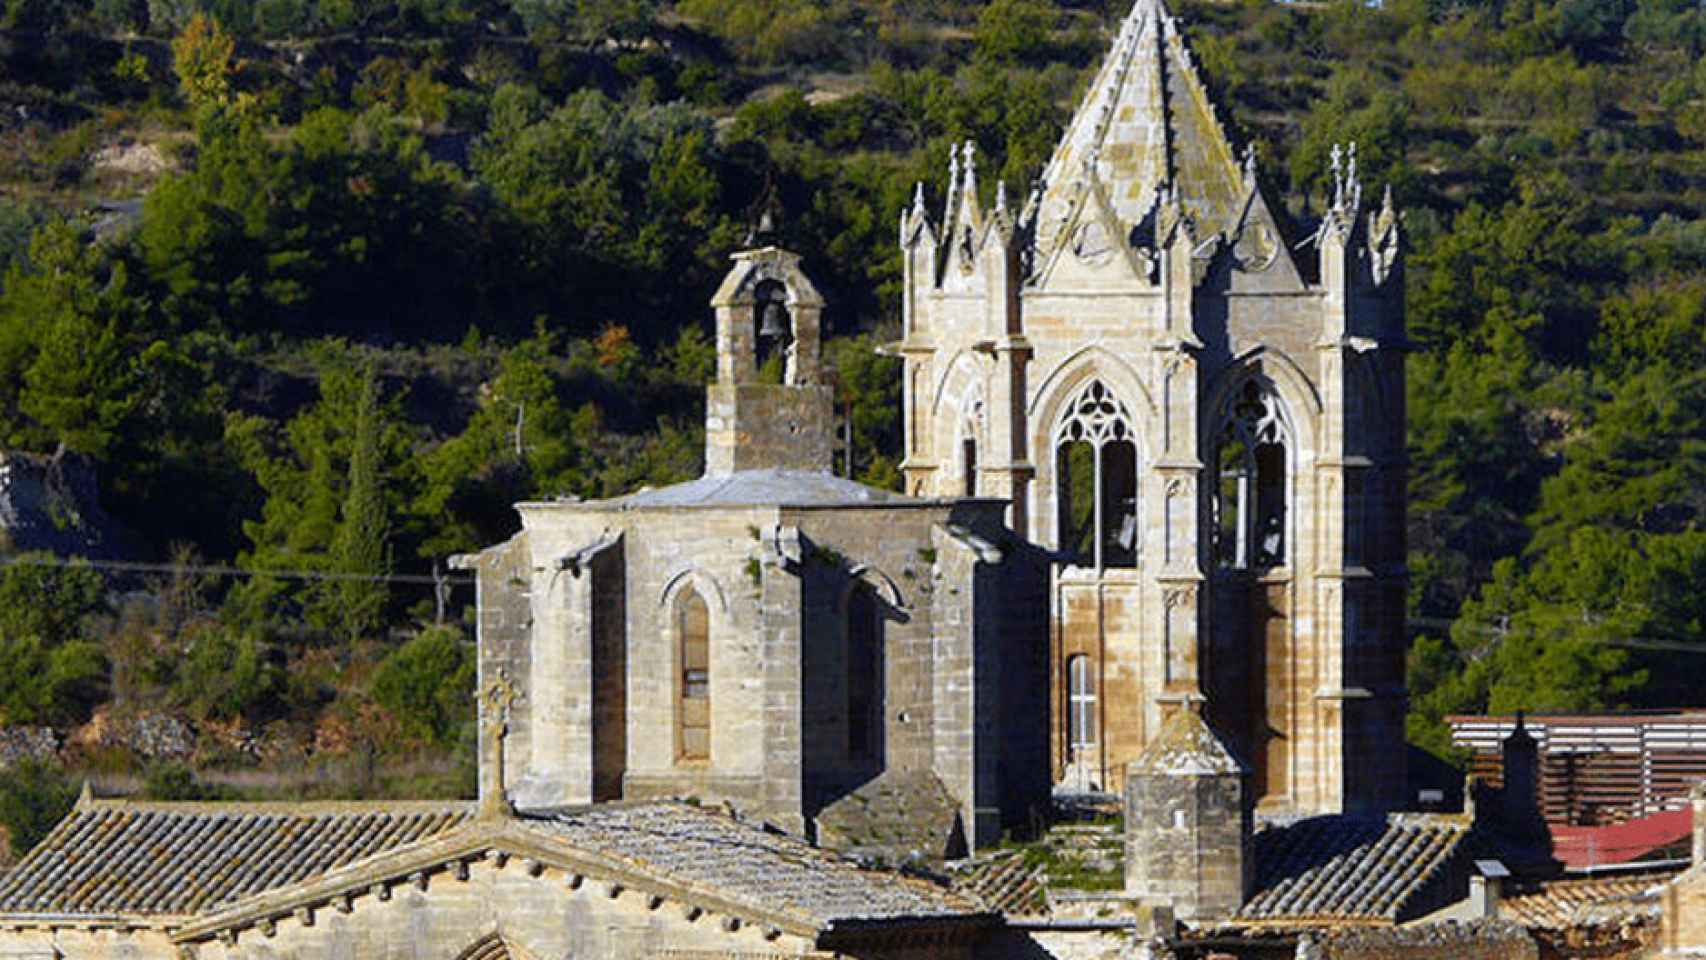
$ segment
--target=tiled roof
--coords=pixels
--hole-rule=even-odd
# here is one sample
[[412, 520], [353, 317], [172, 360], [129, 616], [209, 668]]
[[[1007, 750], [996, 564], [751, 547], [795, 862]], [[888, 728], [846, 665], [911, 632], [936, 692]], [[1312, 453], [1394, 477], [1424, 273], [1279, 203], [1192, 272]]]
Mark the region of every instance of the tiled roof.
[[757, 905], [826, 928], [849, 922], [906, 918], [950, 918], [981, 914], [980, 905], [931, 883], [904, 875], [863, 870], [844, 858], [725, 816], [681, 803], [603, 805], [520, 821], [520, 825], [643, 875], [720, 898]]
[[1631, 875], [1565, 879], [1526, 884], [1506, 893], [1498, 905], [1501, 915], [1508, 916], [1531, 930], [1563, 930], [1594, 922], [1594, 915], [1621, 911], [1628, 912], [1644, 910], [1652, 901], [1654, 891], [1675, 876], [1677, 871]]
[[1029, 864], [1021, 853], [1011, 852], [962, 864], [953, 871], [951, 879], [954, 889], [981, 902], [989, 909], [1013, 916], [1042, 916], [1050, 912], [1044, 887], [1044, 867], [1040, 864]]
[[86, 800], [0, 881], [0, 914], [91, 916], [184, 916], [319, 875], [337, 867], [447, 831], [470, 818], [472, 806], [462, 803], [182, 804]]
[[1429, 887], [1443, 877], [1469, 831], [1463, 818], [1442, 815], [1394, 814], [1387, 818], [1344, 816], [1316, 817], [1261, 830], [1254, 836], [1255, 893], [1237, 915], [1244, 921], [1336, 920], [1389, 921], [1407, 919], [1433, 904], [1440, 892]]

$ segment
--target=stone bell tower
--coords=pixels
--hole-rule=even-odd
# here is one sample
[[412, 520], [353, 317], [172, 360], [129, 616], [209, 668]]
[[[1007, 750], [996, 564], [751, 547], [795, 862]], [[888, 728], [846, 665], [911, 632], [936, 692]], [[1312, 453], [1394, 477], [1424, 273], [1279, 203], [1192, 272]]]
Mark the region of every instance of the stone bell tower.
[[734, 253], [735, 264], [711, 300], [716, 315], [717, 379], [707, 389], [706, 474], [725, 475], [744, 470], [775, 469], [830, 472], [833, 452], [833, 389], [820, 382], [820, 339], [823, 299], [799, 267], [799, 255], [772, 246]]
[[1009, 524], [1050, 556], [1050, 765], [1063, 791], [1118, 792], [1127, 770], [1179, 709], [1196, 709], [1250, 768], [1250, 793], [1262, 814], [1299, 815], [1389, 808], [1402, 799], [1406, 564], [1405, 350], [1401, 224], [1391, 195], [1365, 206], [1353, 147], [1335, 153], [1328, 207], [1312, 236], [1299, 236], [1265, 199], [1258, 157], [1234, 147], [1187, 45], [1187, 31], [1160, 0], [1131, 0], [1132, 7], [1043, 172], [1015, 213], [1001, 188], [981, 189], [974, 143], [951, 153], [939, 219], [919, 191], [898, 224], [904, 283], [901, 342], [907, 491], [916, 496], [977, 495], [1007, 499]]

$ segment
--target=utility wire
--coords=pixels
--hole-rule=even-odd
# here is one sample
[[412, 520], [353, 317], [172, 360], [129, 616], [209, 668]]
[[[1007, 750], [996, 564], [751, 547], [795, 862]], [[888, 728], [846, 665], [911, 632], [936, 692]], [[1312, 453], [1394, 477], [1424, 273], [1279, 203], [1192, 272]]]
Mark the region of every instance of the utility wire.
[[371, 574], [290, 570], [249, 570], [236, 567], [144, 562], [71, 559], [56, 557], [19, 557], [0, 560], [0, 566], [85, 567], [118, 571], [148, 573], [193, 573], [197, 575], [321, 581], [385, 582], [430, 585], [444, 583], [453, 584], [474, 584], [474, 576], [445, 573], [439, 576], [415, 574]]

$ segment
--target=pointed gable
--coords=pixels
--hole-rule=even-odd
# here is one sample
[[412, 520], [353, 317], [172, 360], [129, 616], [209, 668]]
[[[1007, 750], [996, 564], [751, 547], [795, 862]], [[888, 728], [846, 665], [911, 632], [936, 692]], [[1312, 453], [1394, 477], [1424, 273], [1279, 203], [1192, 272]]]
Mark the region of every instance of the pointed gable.
[[1153, 211], [1162, 188], [1169, 186], [1202, 236], [1238, 234], [1252, 188], [1214, 111], [1177, 23], [1159, 0], [1136, 0], [1095, 80], [1074, 115], [1043, 174], [1032, 208], [1041, 264], [1068, 241], [1080, 181], [1092, 170], [1126, 235]]

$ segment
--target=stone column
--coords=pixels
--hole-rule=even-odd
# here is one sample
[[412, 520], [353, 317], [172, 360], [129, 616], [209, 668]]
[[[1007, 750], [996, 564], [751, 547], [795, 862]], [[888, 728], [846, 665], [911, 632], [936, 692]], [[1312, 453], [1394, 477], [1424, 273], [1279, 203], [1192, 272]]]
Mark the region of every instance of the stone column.
[[803, 555], [799, 529], [779, 526], [763, 535], [764, 558], [761, 562], [759, 637], [763, 674], [762, 711], [764, 816], [778, 827], [797, 836], [806, 836], [803, 783], [802, 718], [802, 625], [805, 608], [803, 582], [799, 574]]

